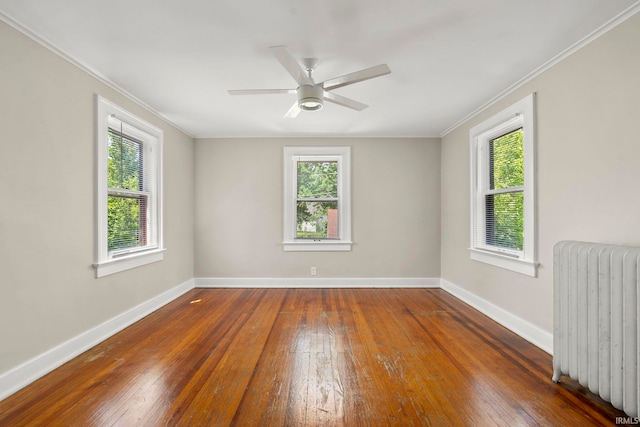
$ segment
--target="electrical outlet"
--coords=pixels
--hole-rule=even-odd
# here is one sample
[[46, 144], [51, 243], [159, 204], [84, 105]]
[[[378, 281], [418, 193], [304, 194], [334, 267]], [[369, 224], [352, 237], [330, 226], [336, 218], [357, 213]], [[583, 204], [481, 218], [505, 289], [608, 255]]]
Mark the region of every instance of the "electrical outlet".
[[317, 272], [316, 267], [311, 267], [311, 276], [316, 276]]

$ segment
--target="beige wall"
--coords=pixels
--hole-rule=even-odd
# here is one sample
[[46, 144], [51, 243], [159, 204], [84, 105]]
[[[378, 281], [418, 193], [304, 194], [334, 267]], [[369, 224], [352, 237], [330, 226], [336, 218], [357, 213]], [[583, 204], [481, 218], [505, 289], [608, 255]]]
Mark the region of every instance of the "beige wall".
[[[372, 277], [387, 278], [440, 277], [440, 144], [438, 139], [290, 139], [196, 139], [195, 161], [196, 191], [196, 250], [195, 277], [310, 277], [310, 266], [317, 266], [318, 277]], [[283, 252], [281, 243], [283, 236], [283, 148], [287, 145], [331, 145], [352, 147], [352, 231], [354, 244], [351, 252], [318, 253]]]
[[[547, 331], [552, 332], [552, 247], [559, 240], [570, 239], [640, 246], [640, 200], [638, 188], [640, 181], [640, 141], [635, 130], [640, 120], [640, 14], [637, 14], [595, 41], [551, 68], [490, 108], [444, 137], [442, 143], [442, 277], [455, 284]], [[537, 92], [538, 131], [537, 162], [538, 229], [539, 277], [535, 279], [469, 260], [469, 128], [531, 92]]]
[[[0, 357], [0, 374], [85, 331], [193, 277], [193, 140], [81, 70], [4, 24], [0, 22]], [[103, 96], [164, 130], [164, 224], [166, 252], [164, 261], [96, 280], [92, 266], [94, 245], [94, 93]]]

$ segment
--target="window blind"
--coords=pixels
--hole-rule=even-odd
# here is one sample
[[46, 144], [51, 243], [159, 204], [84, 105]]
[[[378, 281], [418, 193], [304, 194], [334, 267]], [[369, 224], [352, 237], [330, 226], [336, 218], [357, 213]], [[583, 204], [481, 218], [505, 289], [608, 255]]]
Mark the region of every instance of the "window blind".
[[482, 142], [481, 153], [483, 165], [480, 169], [484, 175], [480, 180], [481, 185], [480, 196], [484, 198], [484, 245], [510, 250], [519, 251], [523, 250], [524, 244], [524, 186], [523, 135], [522, 128], [518, 128], [505, 134]]
[[127, 126], [122, 122], [112, 119], [108, 131], [108, 172], [107, 176], [108, 190], [108, 199], [107, 203], [108, 215], [108, 249], [110, 253], [126, 253], [137, 248], [144, 248], [150, 244], [149, 222], [152, 193], [150, 187], [151, 169], [152, 159], [148, 158], [149, 147], [146, 147], [144, 141], [127, 132]]

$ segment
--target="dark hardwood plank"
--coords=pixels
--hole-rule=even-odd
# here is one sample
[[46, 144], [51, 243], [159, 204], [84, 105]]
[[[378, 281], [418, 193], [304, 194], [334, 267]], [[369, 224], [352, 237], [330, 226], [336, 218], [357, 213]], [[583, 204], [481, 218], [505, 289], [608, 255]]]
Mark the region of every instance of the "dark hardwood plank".
[[18, 426], [47, 425], [56, 426], [184, 426], [397, 425], [505, 425], [615, 425], [615, 417], [625, 415], [570, 381], [551, 383], [551, 357], [445, 292], [437, 289], [195, 289], [8, 398], [0, 403], [0, 425]]

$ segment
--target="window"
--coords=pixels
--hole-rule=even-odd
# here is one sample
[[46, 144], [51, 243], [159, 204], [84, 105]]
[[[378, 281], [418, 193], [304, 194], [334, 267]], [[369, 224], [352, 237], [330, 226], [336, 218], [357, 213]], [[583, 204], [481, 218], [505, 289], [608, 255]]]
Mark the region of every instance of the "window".
[[96, 181], [97, 185], [96, 218], [97, 223], [96, 252], [96, 276], [100, 277], [163, 259], [161, 211], [161, 187], [162, 131], [134, 116], [121, 108], [98, 96], [96, 110]]
[[351, 247], [350, 194], [350, 147], [284, 147], [284, 232], [283, 247], [285, 251], [349, 251]]
[[471, 129], [470, 134], [471, 160], [471, 246], [470, 251], [472, 259], [512, 270], [535, 277], [537, 265], [535, 258], [535, 175], [534, 154], [535, 136], [534, 95], [532, 94]]

